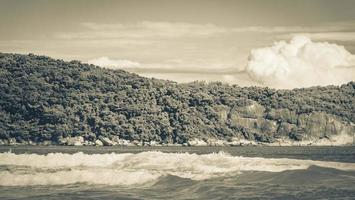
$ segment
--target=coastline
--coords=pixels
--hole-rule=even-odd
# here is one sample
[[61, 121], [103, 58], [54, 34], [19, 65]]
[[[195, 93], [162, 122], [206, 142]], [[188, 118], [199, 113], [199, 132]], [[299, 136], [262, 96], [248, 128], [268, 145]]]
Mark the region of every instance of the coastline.
[[347, 134], [341, 134], [343, 135], [338, 135], [331, 138], [323, 138], [321, 139], [311, 138], [307, 140], [295, 141], [285, 137], [283, 138], [277, 138], [272, 142], [264, 142], [237, 138], [233, 138], [229, 140], [220, 140], [212, 138], [210, 139], [199, 139], [195, 138], [185, 143], [160, 143], [156, 141], [142, 141], [134, 140], [132, 141], [118, 138], [117, 135], [111, 138], [105, 137], [100, 136], [97, 140], [93, 141], [85, 140], [82, 136], [72, 137], [63, 138], [57, 141], [46, 140], [41, 142], [29, 141], [24, 141], [18, 142], [15, 138], [5, 139], [0, 139], [0, 146], [93, 146], [91, 147], [100, 146], [111, 146], [128, 147], [132, 146], [159, 147], [226, 147], [249, 146], [276, 146], [280, 147], [287, 146], [354, 146], [354, 137]]

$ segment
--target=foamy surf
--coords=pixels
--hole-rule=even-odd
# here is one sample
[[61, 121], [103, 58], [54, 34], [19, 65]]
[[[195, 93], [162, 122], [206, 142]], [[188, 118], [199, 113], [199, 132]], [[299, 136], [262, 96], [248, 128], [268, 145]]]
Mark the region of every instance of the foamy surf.
[[347, 171], [355, 171], [355, 163], [348, 163], [304, 160], [281, 158], [268, 158], [250, 157], [232, 156], [224, 152], [200, 155], [187, 153], [166, 153], [153, 151], [134, 154], [130, 153], [92, 154], [77, 153], [73, 154], [51, 153], [46, 155], [28, 154], [0, 153], [0, 186], [7, 186], [48, 185], [60, 185], [80, 183], [91, 184], [114, 185], [140, 185], [149, 183], [153, 183], [161, 177], [169, 175], [195, 180], [202, 180], [220, 177], [234, 176], [240, 173], [251, 171], [280, 172], [288, 170], [300, 170], [309, 168], [311, 166], [316, 166]]

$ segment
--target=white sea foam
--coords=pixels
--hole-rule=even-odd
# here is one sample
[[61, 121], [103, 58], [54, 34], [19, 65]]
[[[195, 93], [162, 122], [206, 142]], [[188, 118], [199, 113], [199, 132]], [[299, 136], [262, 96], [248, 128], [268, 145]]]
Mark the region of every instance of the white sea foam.
[[[232, 156], [223, 152], [201, 155], [185, 153], [167, 153], [151, 151], [134, 154], [130, 153], [118, 154], [96, 154], [90, 155], [81, 153], [71, 154], [53, 153], [46, 155], [5, 153], [0, 153], [0, 166], [10, 166], [8, 167], [2, 167], [0, 171], [0, 185], [7, 186], [46, 185], [58, 185], [79, 183], [113, 185], [131, 185], [151, 183], [156, 182], [161, 176], [171, 175], [194, 180], [202, 180], [216, 177], [231, 176], [248, 171], [255, 171], [278, 172], [289, 170], [306, 169], [312, 165], [323, 167], [355, 171], [355, 163], [347, 163], [277, 158], [279, 159], [264, 158], [252, 158], [248, 157]], [[15, 170], [19, 168], [23, 170]]]
[[323, 139], [315, 138], [311, 138], [307, 140], [298, 141], [292, 140], [287, 137], [281, 138], [276, 139], [276, 141], [272, 143], [263, 143], [263, 145], [270, 146], [339, 146], [352, 145], [354, 142], [354, 138], [353, 136], [343, 132], [344, 133], [342, 133], [338, 135], [334, 135], [328, 138], [321, 138]]
[[144, 170], [138, 171], [128, 171], [108, 169], [84, 169], [80, 170], [59, 171], [51, 173], [45, 173], [41, 172], [39, 173], [19, 174], [7, 172], [0, 172], [0, 185], [5, 186], [17, 186], [40, 185], [59, 185], [81, 183], [95, 184], [110, 185], [138, 185], [144, 184], [148, 182], [152, 182], [158, 179], [161, 175]]

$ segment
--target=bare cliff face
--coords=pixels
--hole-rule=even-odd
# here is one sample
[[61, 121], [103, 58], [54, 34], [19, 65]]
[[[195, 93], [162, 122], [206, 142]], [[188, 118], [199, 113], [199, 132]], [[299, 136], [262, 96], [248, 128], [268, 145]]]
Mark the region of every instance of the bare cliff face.
[[[236, 107], [236, 108], [220, 110], [220, 115], [222, 120], [231, 122], [232, 126], [241, 128], [242, 131], [247, 139], [253, 140], [256, 138], [263, 142], [273, 142], [279, 138], [289, 138], [297, 141], [308, 140], [329, 139], [345, 134], [351, 136], [348, 138], [351, 138], [355, 132], [355, 126], [351, 122], [347, 122], [336, 116], [322, 112], [315, 112], [298, 114], [294, 111], [286, 109], [272, 109], [268, 110], [256, 102], [250, 100], [249, 105], [242, 107]], [[349, 143], [353, 143], [352, 139]]]

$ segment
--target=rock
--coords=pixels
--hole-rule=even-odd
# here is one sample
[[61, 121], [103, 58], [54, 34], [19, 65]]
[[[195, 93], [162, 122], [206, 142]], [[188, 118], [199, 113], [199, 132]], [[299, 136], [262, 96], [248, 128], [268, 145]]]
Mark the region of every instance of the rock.
[[119, 144], [120, 140], [119, 136], [115, 135], [113, 137], [112, 135], [111, 141], [116, 144]]
[[182, 147], [182, 144], [174, 143], [169, 143], [167, 144], [166, 145], [166, 146], [171, 147]]
[[317, 113], [305, 114], [301, 114], [299, 117], [299, 122], [298, 124], [299, 128], [303, 128], [305, 131], [306, 136], [309, 138], [319, 138], [324, 137], [325, 128], [327, 123], [327, 117], [325, 113], [315, 112]]
[[259, 144], [253, 140], [250, 141], [250, 140], [241, 139], [239, 142], [239, 146], [256, 146]]
[[69, 146], [82, 146], [84, 142], [84, 138], [82, 136], [78, 136], [76, 137], [70, 137], [66, 138], [67, 144]]
[[103, 144], [101, 140], [97, 139], [95, 142], [95, 145], [98, 146], [103, 146]]
[[241, 107], [234, 107], [231, 112], [231, 115], [237, 115], [246, 118], [260, 118], [264, 116], [265, 108], [256, 102], [254, 101], [250, 101], [250, 105]]
[[258, 135], [259, 134], [255, 135], [256, 140], [260, 142], [271, 143], [275, 141], [275, 140], [274, 138], [267, 135], [262, 134]]
[[277, 130], [277, 134], [274, 136], [279, 137], [288, 137], [290, 134], [292, 130], [297, 130], [297, 126], [295, 124], [291, 124], [286, 122], [281, 122], [278, 127]]
[[277, 129], [277, 125], [275, 121], [264, 119], [258, 119], [257, 122], [257, 128], [255, 128], [261, 131], [259, 132], [270, 135], [274, 135], [276, 133]]
[[309, 115], [304, 113], [299, 115], [298, 114], [297, 122], [297, 126], [300, 127], [304, 127], [306, 126], [306, 122], [307, 122], [309, 116], [307, 116]]
[[207, 143], [208, 146], [226, 146], [226, 142], [221, 140], [212, 139], [208, 139], [206, 143]]
[[136, 145], [132, 143], [132, 142], [128, 140], [124, 140], [124, 146], [136, 146]]
[[296, 112], [288, 109], [271, 109], [267, 114], [266, 118], [272, 120], [276, 121], [287, 122], [293, 124], [297, 124], [298, 116]]
[[20, 137], [16, 137], [16, 140], [18, 144], [23, 145], [27, 142], [26, 141]]
[[254, 132], [253, 134], [251, 131], [247, 130], [245, 131], [243, 131], [243, 135], [246, 140], [255, 140]]
[[332, 115], [324, 113], [325, 112], [312, 112], [314, 113], [307, 114], [303, 114], [299, 115], [298, 120], [298, 129], [300, 129], [304, 130], [304, 139], [310, 139], [315, 138], [313, 139], [327, 138], [331, 137], [335, 135], [345, 134], [352, 135], [354, 132], [354, 128], [351, 124], [343, 122], [342, 120]]
[[151, 146], [150, 143], [151, 142], [145, 141], [144, 141], [142, 145], [143, 146]]
[[75, 141], [73, 145], [76, 146], [83, 146], [83, 143], [79, 141]]
[[11, 145], [16, 145], [17, 143], [15, 138], [9, 138], [8, 140], [8, 144]]
[[197, 139], [192, 139], [194, 140], [190, 140], [187, 142], [188, 146], [207, 146], [207, 143], [205, 141]]
[[153, 140], [149, 142], [149, 146], [159, 146], [159, 143], [155, 141], [153, 141]]
[[142, 146], [143, 144], [143, 142], [137, 140], [133, 140], [132, 143], [134, 145], [138, 146]]
[[239, 137], [232, 137], [224, 144], [227, 146], [240, 146], [240, 144], [241, 138]]
[[355, 126], [349, 123], [346, 123], [334, 116], [330, 115], [328, 115], [326, 127], [325, 128], [324, 137], [329, 138], [335, 135], [347, 134], [348, 135], [353, 136], [355, 132]]
[[87, 133], [85, 133], [84, 138], [85, 141], [94, 141], [98, 138], [96, 138], [96, 134], [91, 132]]
[[117, 143], [118, 145], [125, 146], [130, 146], [131, 145], [130, 141], [123, 139], [119, 139]]
[[238, 141], [232, 141], [227, 143], [229, 144], [227, 145], [232, 146], [240, 146], [240, 142]]
[[226, 122], [228, 118], [228, 113], [230, 112], [230, 108], [228, 106], [220, 105], [216, 105], [218, 106], [214, 106], [213, 109], [218, 117], [218, 119], [222, 122]]
[[6, 140], [1, 140], [0, 138], [0, 145], [8, 145], [8, 141]]
[[233, 126], [237, 126], [238, 128], [238, 126], [243, 127], [247, 129], [254, 129], [256, 127], [257, 119], [247, 118], [242, 117], [239, 115], [232, 115], [231, 118], [231, 123]]
[[99, 140], [103, 143], [104, 146], [112, 146], [113, 144], [113, 142], [108, 138], [103, 136], [99, 136]]
[[294, 140], [296, 141], [300, 141], [304, 139], [305, 137], [305, 135], [298, 131], [292, 131], [291, 133], [290, 131], [289, 138]]
[[62, 138], [62, 137], [58, 139], [58, 144], [61, 145], [67, 145], [68, 143], [68, 138]]
[[83, 144], [85, 146], [94, 146], [95, 144], [96, 143], [91, 141], [85, 140]]
[[269, 120], [262, 118], [255, 119], [251, 118], [245, 118], [237, 115], [233, 115], [235, 116], [232, 116], [231, 121], [232, 125], [238, 127], [242, 127], [252, 132], [268, 134], [268, 135], [272, 135], [276, 133], [277, 129], [277, 126], [275, 121]]

